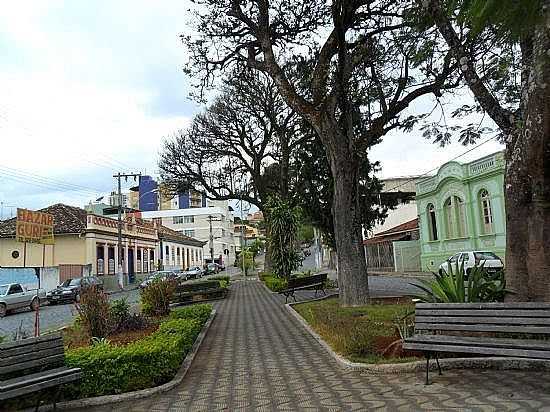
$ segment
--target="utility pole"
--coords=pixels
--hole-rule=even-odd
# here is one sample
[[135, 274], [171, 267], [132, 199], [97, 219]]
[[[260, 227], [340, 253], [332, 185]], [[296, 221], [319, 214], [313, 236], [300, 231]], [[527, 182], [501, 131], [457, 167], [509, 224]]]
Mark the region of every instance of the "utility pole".
[[124, 178], [126, 182], [129, 177], [135, 180], [141, 176], [141, 173], [130, 173], [126, 174], [120, 172], [113, 176], [113, 178], [117, 179], [118, 197], [118, 264], [117, 273], [119, 286], [122, 290], [123, 286], [123, 271], [122, 262], [124, 254], [123, 255], [122, 240], [122, 199], [121, 182], [121, 178]]
[[211, 215], [208, 215], [207, 217], [209, 224], [209, 249], [210, 251], [211, 263], [214, 263], [214, 237], [215, 239], [213, 232], [212, 222], [217, 222], [222, 220], [215, 219], [215, 217]]

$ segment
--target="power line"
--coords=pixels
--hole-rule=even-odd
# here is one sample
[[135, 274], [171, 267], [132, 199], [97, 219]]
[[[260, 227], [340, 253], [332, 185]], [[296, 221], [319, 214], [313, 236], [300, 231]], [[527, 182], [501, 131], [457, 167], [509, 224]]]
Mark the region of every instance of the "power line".
[[100, 193], [104, 191], [99, 189], [67, 182], [62, 180], [47, 177], [31, 172], [26, 171], [3, 165], [0, 165], [0, 173], [7, 176], [12, 176], [31, 181], [35, 181], [49, 186], [54, 187], [73, 190], [74, 191], [83, 191], [89, 193]]

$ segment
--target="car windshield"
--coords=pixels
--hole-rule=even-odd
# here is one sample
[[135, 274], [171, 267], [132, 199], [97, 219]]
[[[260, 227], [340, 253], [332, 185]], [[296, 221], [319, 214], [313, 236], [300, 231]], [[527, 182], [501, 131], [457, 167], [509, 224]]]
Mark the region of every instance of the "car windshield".
[[81, 280], [79, 277], [78, 279], [74, 279], [70, 280], [69, 284], [67, 285], [70, 286], [79, 286], [81, 284]]
[[499, 260], [499, 257], [495, 254], [493, 252], [489, 252], [485, 251], [483, 252], [474, 252], [475, 258], [477, 260]]
[[6, 294], [8, 289], [8, 285], [1, 285], [0, 288], [0, 295], [4, 295]]

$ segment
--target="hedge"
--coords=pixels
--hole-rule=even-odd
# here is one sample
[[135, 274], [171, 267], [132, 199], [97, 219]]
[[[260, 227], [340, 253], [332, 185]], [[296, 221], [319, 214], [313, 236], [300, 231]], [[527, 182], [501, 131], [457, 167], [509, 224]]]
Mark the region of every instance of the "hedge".
[[272, 276], [264, 276], [262, 280], [263, 280], [265, 284], [271, 291], [275, 292], [279, 292], [283, 290], [287, 287], [287, 282], [283, 279], [278, 277]]
[[122, 393], [157, 386], [169, 381], [177, 372], [212, 310], [211, 305], [196, 305], [191, 307], [174, 310], [170, 315], [168, 319], [161, 323], [158, 330], [149, 336], [124, 346], [115, 346], [108, 343], [99, 344], [89, 347], [75, 349], [66, 351], [66, 364], [70, 367], [78, 367], [82, 369], [83, 377], [80, 382], [66, 386], [65, 398], [80, 398]]

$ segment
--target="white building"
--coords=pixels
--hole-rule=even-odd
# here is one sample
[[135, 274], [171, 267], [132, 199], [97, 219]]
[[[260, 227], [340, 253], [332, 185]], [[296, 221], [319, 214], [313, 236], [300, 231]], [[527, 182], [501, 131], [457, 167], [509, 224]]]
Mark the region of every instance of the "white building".
[[380, 233], [384, 232], [397, 226], [415, 219], [418, 215], [415, 198], [416, 190], [416, 182], [426, 177], [416, 176], [406, 176], [402, 177], [397, 177], [380, 179], [383, 186], [381, 196], [391, 195], [396, 197], [398, 192], [402, 192], [404, 198], [408, 198], [408, 200], [400, 199], [395, 209], [388, 211], [387, 217], [382, 224], [376, 224], [369, 233], [365, 233], [365, 238], [370, 238]]
[[190, 267], [203, 265], [203, 250], [204, 242], [198, 241], [166, 227], [162, 225], [157, 226], [159, 240], [157, 256], [158, 256], [163, 270], [184, 270]]
[[211, 246], [213, 249], [213, 255], [214, 261], [220, 262], [226, 265], [234, 264], [235, 258], [234, 225], [234, 217], [227, 201], [208, 201], [208, 207], [195, 207], [191, 208], [142, 212], [141, 214], [144, 219], [159, 219], [163, 225], [186, 236], [205, 242], [202, 255], [205, 261], [211, 260]]

